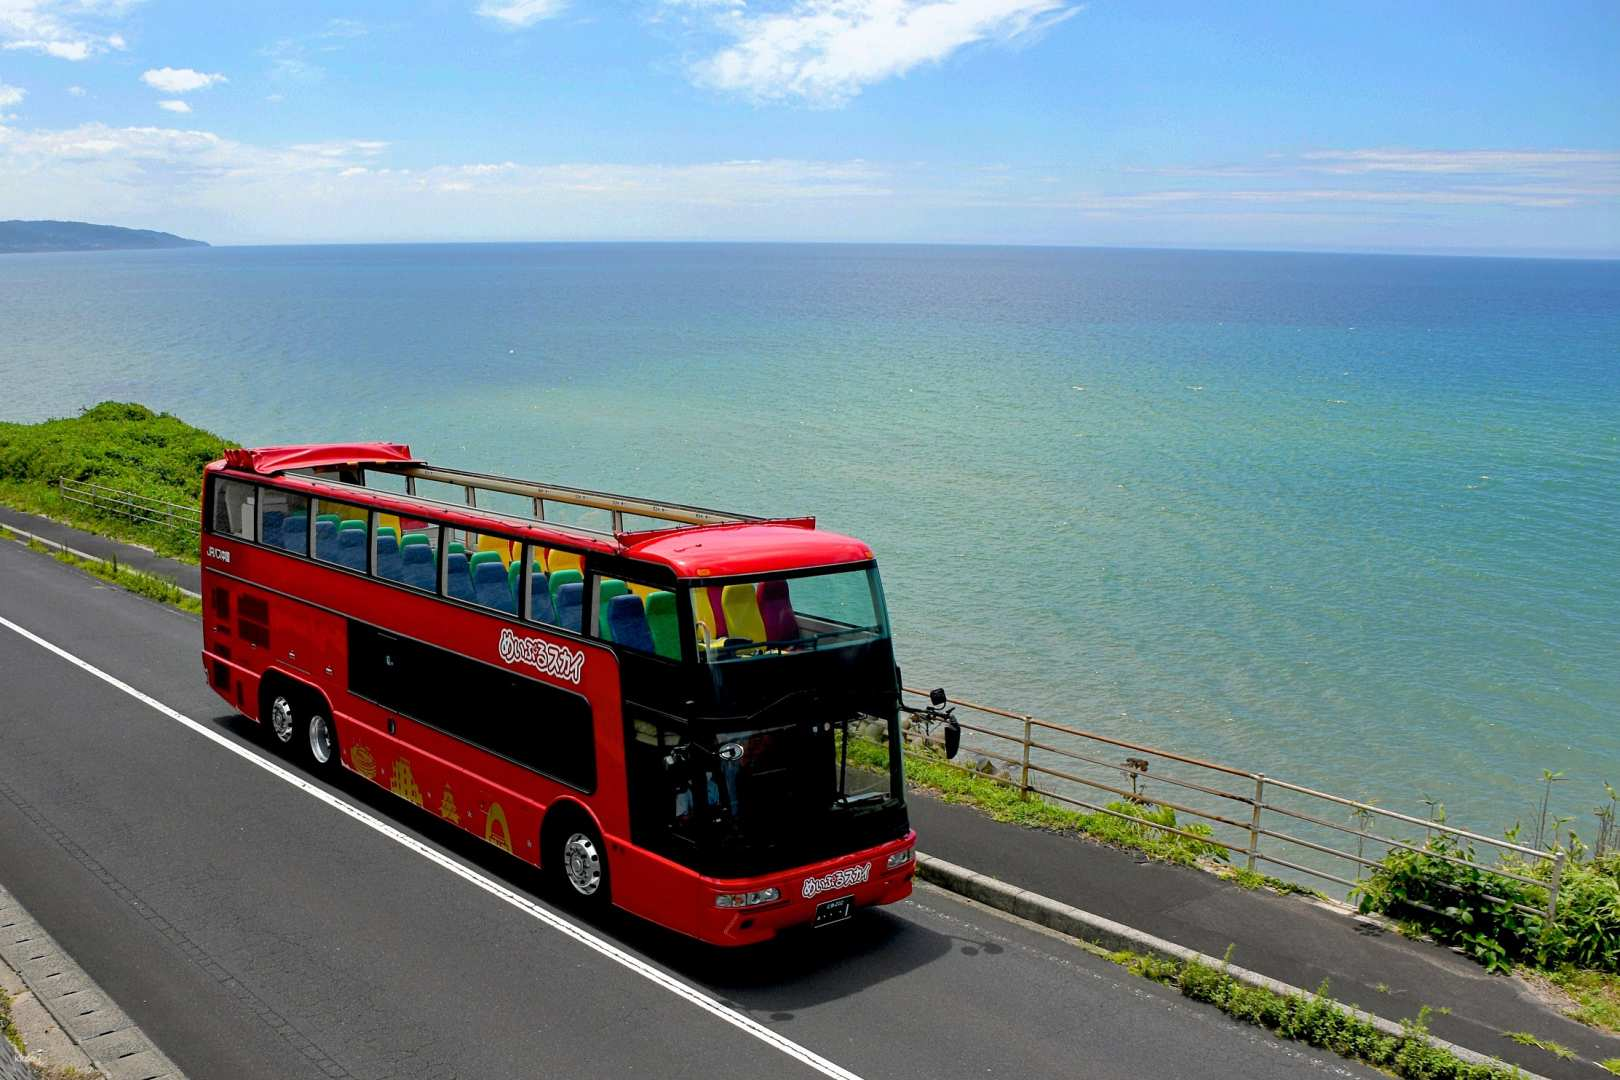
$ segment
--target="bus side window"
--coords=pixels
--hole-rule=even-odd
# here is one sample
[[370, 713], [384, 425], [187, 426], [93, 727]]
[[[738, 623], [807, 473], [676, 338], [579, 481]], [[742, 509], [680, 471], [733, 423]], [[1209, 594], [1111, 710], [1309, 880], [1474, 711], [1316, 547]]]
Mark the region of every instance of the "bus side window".
[[315, 502], [315, 558], [342, 566], [364, 573], [367, 568], [367, 548], [369, 513], [365, 508], [318, 498]]
[[222, 477], [215, 477], [212, 497], [213, 517], [211, 531], [217, 534], [228, 535], [248, 540], [255, 540], [255, 485]]
[[674, 593], [656, 586], [635, 581], [598, 577], [596, 581], [596, 620], [597, 636], [629, 650], [674, 660], [680, 659], [680, 640]]
[[303, 494], [266, 487], [261, 490], [259, 497], [262, 502], [259, 537], [262, 544], [302, 555], [308, 554], [309, 526], [308, 516], [309, 498]]

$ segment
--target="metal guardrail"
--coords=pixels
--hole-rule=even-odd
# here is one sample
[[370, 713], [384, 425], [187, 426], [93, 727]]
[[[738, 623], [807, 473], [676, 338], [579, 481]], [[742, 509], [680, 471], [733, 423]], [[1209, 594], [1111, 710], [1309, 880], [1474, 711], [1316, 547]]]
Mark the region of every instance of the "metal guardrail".
[[101, 513], [193, 534], [200, 533], [200, 508], [196, 505], [180, 504], [94, 483], [59, 476], [58, 489], [64, 500], [87, 506]]
[[[1544, 851], [1321, 791], [1251, 771], [1212, 762], [953, 697], [948, 703], [991, 718], [981, 725], [957, 718], [963, 732], [961, 757], [990, 763], [997, 771], [932, 756], [930, 761], [966, 771], [1032, 796], [1127, 820], [1133, 824], [1222, 848], [1252, 871], [1260, 861], [1356, 890], [1361, 885], [1363, 870], [1379, 866], [1378, 849], [1410, 851], [1544, 890], [1548, 899], [1542, 908], [1513, 903], [1515, 909], [1555, 921], [1565, 853]], [[1426, 840], [1438, 832], [1461, 842], [1460, 850], [1472, 856], [1474, 844], [1523, 859], [1527, 871], [1542, 863], [1551, 864], [1544, 878], [1472, 857], [1426, 850], [1423, 844], [1373, 830], [1377, 823], [1423, 831]], [[1086, 800], [1092, 792], [1105, 792], [1123, 801], [1168, 808], [1210, 826], [1209, 836], [1153, 821]], [[1319, 862], [1354, 866], [1354, 879], [1298, 860], [1314, 857]], [[1145, 783], [1176, 787], [1175, 800], [1142, 794]], [[944, 742], [938, 735], [914, 730], [912, 738], [935, 746]], [[1122, 750], [1130, 753], [1123, 760], [1103, 758], [1100, 754]], [[906, 686], [905, 693], [927, 700], [929, 694]], [[1491, 902], [1505, 902], [1500, 897], [1484, 894]]]

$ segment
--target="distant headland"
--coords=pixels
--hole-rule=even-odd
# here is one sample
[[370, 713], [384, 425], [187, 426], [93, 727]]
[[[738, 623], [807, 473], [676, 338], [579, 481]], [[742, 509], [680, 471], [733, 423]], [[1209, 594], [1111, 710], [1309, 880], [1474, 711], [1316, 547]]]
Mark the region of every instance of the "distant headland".
[[163, 232], [71, 221], [40, 220], [36, 221], [10, 220], [0, 222], [0, 254], [205, 247], [207, 243]]

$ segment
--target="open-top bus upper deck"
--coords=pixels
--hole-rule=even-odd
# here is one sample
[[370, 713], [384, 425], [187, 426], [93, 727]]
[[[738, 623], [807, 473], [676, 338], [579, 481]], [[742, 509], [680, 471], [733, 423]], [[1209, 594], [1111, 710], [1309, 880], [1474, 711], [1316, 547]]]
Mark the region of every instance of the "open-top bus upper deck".
[[393, 443], [350, 443], [231, 449], [210, 471], [230, 470], [277, 478], [292, 490], [351, 501], [359, 500], [399, 514], [417, 510], [460, 527], [511, 534], [512, 539], [564, 546], [598, 554], [618, 556], [663, 566], [682, 580], [768, 574], [870, 561], [872, 550], [859, 539], [816, 528], [814, 517], [767, 518], [682, 504], [429, 465], [412, 456], [408, 445]]

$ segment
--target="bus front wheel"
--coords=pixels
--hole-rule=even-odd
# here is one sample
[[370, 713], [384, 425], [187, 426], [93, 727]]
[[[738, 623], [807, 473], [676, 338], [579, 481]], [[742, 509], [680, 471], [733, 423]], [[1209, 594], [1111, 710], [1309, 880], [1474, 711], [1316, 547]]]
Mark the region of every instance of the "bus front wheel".
[[588, 910], [606, 909], [609, 902], [609, 872], [605, 845], [597, 829], [582, 814], [570, 814], [547, 832], [552, 844], [543, 854], [550, 866], [550, 874], [556, 890], [562, 898], [573, 906]]

